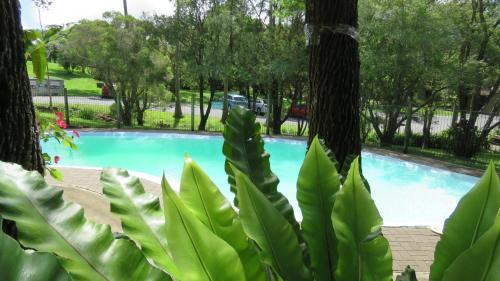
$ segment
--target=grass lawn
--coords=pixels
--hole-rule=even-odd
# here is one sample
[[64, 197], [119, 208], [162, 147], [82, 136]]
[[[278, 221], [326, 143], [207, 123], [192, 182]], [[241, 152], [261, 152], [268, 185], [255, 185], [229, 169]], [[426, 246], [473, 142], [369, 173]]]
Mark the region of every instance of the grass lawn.
[[[92, 78], [91, 74], [82, 73], [79, 71], [75, 71], [71, 73], [67, 71], [60, 65], [56, 63], [49, 63], [49, 74], [51, 78], [56, 78], [63, 79], [66, 87], [68, 91], [68, 95], [73, 96], [100, 96], [100, 91], [96, 84], [98, 81]], [[30, 77], [35, 77], [32, 66], [32, 61], [27, 62], [28, 73]]]
[[[409, 154], [421, 156], [459, 165], [482, 170], [486, 169], [491, 160], [495, 165], [497, 170], [500, 170], [500, 153], [491, 151], [484, 151], [478, 154], [474, 157], [470, 159], [461, 158], [454, 155], [450, 152], [440, 149], [423, 149], [416, 147], [409, 147]], [[398, 152], [403, 152], [403, 146], [393, 146], [391, 147], [384, 147], [382, 148]]]

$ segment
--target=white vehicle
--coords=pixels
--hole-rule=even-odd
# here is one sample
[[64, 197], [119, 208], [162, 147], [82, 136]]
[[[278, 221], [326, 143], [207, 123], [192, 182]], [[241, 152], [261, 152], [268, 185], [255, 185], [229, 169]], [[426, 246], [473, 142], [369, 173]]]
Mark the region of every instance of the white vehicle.
[[246, 97], [240, 95], [234, 94], [228, 94], [228, 98], [227, 102], [228, 104], [228, 108], [230, 111], [233, 107], [237, 106], [241, 106], [245, 108], [247, 107], [248, 103]]
[[268, 107], [267, 105], [262, 99], [258, 98], [255, 103], [255, 113], [259, 115], [265, 115], [263, 114], [267, 113]]

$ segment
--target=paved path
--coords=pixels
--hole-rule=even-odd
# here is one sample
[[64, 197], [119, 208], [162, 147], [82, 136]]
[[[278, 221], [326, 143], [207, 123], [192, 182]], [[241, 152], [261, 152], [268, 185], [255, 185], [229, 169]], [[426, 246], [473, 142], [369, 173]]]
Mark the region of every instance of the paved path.
[[[64, 189], [64, 199], [75, 202], [84, 207], [86, 216], [88, 218], [99, 223], [105, 223], [111, 225], [113, 231], [121, 231], [120, 221], [109, 212], [109, 204], [102, 194], [102, 187], [99, 180], [101, 171], [92, 169], [62, 168], [58, 169], [63, 173], [64, 179], [61, 183], [54, 180], [48, 175], [46, 178], [49, 184]], [[439, 235], [428, 228], [407, 226], [409, 227], [383, 227], [383, 233], [388, 238], [393, 254], [393, 266], [395, 274], [400, 273], [407, 265], [411, 265], [417, 272], [418, 281], [427, 281], [430, 265], [432, 264], [435, 245], [439, 239]], [[151, 176], [150, 180], [142, 180], [145, 190], [161, 198], [161, 190], [160, 185], [155, 181], [159, 180]], [[169, 180], [171, 184], [174, 188], [178, 187], [178, 183], [173, 180]]]

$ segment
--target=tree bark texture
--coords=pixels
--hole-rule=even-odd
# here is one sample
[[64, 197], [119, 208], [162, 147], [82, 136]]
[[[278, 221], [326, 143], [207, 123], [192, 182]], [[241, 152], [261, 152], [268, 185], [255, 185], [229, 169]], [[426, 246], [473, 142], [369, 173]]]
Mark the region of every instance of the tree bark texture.
[[21, 165], [28, 170], [34, 170], [44, 173], [44, 164], [39, 143], [39, 134], [28, 75], [25, 63], [24, 50], [23, 33], [20, 16], [20, 8], [18, 0], [1, 0], [0, 5], [0, 107], [0, 161], [13, 162]]
[[357, 1], [341, 0], [309, 0], [306, 7], [306, 22], [313, 25], [317, 35], [313, 37], [312, 43], [309, 47], [309, 75], [310, 91], [309, 113], [310, 123], [309, 144], [316, 135], [325, 140], [326, 145], [334, 152], [338, 163], [342, 166], [346, 157], [351, 154], [360, 155], [361, 147], [359, 127], [360, 123], [360, 95], [359, 91], [360, 81], [359, 75], [360, 67], [358, 42], [350, 36], [343, 33], [333, 32], [339, 24], [351, 26], [356, 29], [358, 25]]

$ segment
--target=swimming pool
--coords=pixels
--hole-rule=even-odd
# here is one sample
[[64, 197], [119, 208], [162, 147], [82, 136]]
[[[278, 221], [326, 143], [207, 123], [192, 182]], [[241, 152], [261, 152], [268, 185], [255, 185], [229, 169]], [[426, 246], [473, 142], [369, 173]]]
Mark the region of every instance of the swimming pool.
[[[204, 170], [219, 187], [226, 197], [232, 201], [234, 195], [230, 192], [224, 168], [224, 157], [222, 153], [223, 138], [219, 136], [208, 136], [170, 133], [118, 132], [81, 132], [81, 138], [76, 140], [79, 150], [72, 151], [52, 141], [42, 144], [44, 152], [61, 156], [59, 166], [112, 167], [118, 167], [155, 176], [161, 176], [164, 170], [169, 178], [179, 179], [182, 171], [184, 155], [189, 154]], [[433, 168], [363, 151], [363, 172], [370, 184], [373, 197], [386, 225], [425, 225], [441, 229], [444, 220], [451, 214], [460, 198], [474, 185], [478, 178]], [[301, 217], [296, 198], [296, 181], [306, 150], [306, 143], [301, 141], [278, 139], [265, 139], [266, 149], [271, 155], [270, 161], [273, 172], [280, 178], [279, 190], [290, 200], [297, 218]]]

